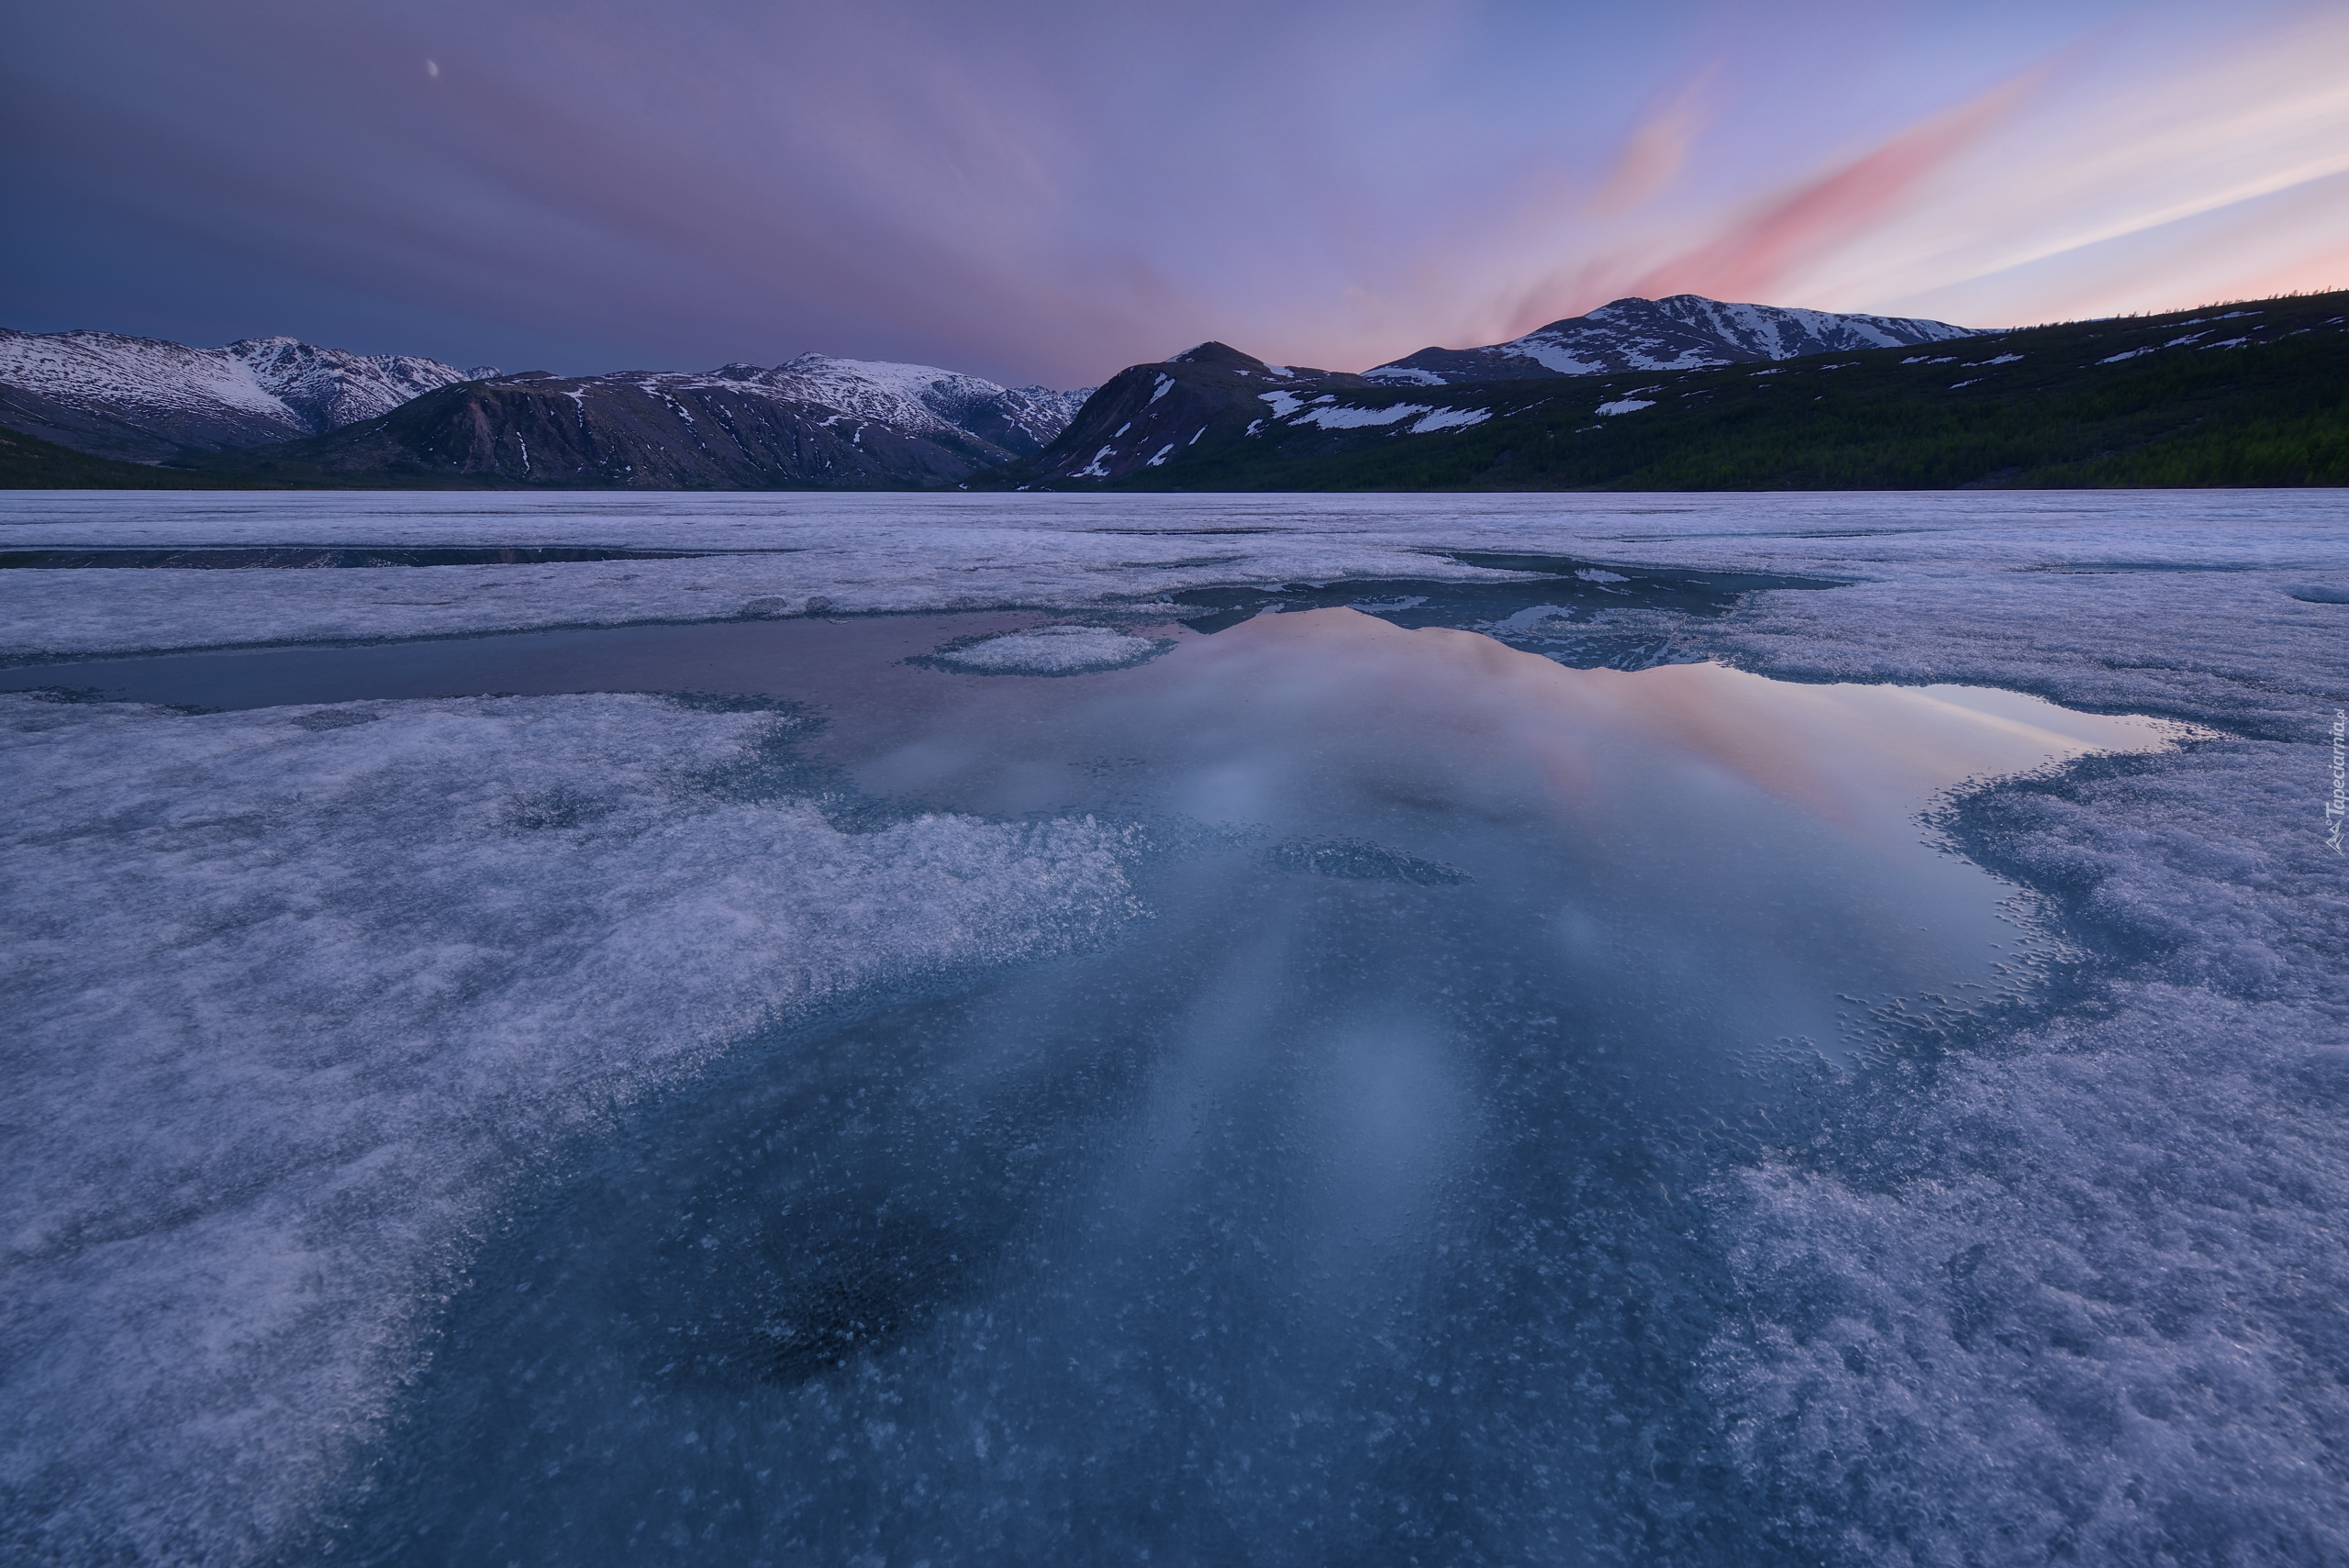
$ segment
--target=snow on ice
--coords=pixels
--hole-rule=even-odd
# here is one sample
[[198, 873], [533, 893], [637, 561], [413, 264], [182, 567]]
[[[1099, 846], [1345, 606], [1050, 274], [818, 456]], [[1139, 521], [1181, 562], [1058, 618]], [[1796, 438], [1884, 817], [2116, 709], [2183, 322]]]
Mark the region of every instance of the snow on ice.
[[935, 662], [954, 669], [986, 674], [1071, 674], [1126, 667], [1156, 656], [1167, 644], [1100, 627], [1069, 625], [1043, 627], [1019, 632], [987, 637], [978, 641], [942, 649], [929, 657]]
[[11, 1560], [242, 1561], [264, 1553], [335, 1481], [425, 1351], [421, 1335], [512, 1182], [649, 1091], [688, 1075], [729, 1042], [860, 990], [1065, 947], [1133, 913], [1114, 835], [1081, 821], [1024, 828], [930, 816], [850, 834], [774, 784], [798, 721], [774, 712], [702, 711], [640, 695], [349, 705], [205, 716], [5, 696], [0, 714], [14, 806], [4, 840], [11, 1118], [8, 1131], [6, 1480]]
[[[2313, 1562], [2349, 1560], [2349, 895], [2326, 839], [2332, 726], [2349, 695], [2349, 548], [2326, 494], [2210, 493], [1723, 496], [6, 496], [0, 546], [597, 544], [705, 551], [681, 560], [309, 572], [10, 571], [0, 599], [15, 673], [101, 654], [810, 613], [1026, 607], [1087, 620], [957, 650], [1040, 673], [1063, 653], [1148, 640], [1116, 629], [1186, 587], [1338, 581], [1511, 582], [1520, 574], [1447, 552], [1564, 556], [1587, 573], [1663, 567], [1805, 574], [1845, 586], [1757, 594], [1718, 619], [1623, 610], [1623, 624], [1670, 626], [1672, 653], [1791, 682], [1960, 683], [2206, 726], [2211, 736], [2154, 756], [2093, 759], [1951, 796], [1932, 829], [1975, 861], [2037, 893], [2080, 956], [2036, 1017], [1942, 1051], [1821, 1066], [1785, 1138], [1752, 1148], [1675, 1209], [1735, 1296], [1694, 1363], [1707, 1437], [1687, 1458], [1742, 1498], [1746, 1561]], [[19, 1560], [256, 1561], [305, 1528], [383, 1429], [467, 1259], [535, 1169], [771, 1020], [902, 977], [1060, 951], [1138, 910], [1111, 826], [914, 815], [852, 832], [824, 817], [788, 765], [796, 717], [625, 695], [365, 704], [206, 715], [1, 695], [14, 806], [6, 832], [10, 1118], [4, 1539]]]

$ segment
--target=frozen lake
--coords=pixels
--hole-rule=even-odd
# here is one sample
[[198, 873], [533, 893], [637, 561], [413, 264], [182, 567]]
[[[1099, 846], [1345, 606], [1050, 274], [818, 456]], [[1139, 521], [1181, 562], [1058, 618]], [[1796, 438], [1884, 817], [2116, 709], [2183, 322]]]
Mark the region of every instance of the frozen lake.
[[[11, 1078], [6, 1538], [27, 1560], [573, 1562], [1541, 1562], [2327, 1561], [2343, 1546], [2348, 1154], [2344, 903], [2323, 817], [2349, 554], [2323, 497], [1197, 498], [12, 496], [0, 508], [0, 550], [80, 553], [6, 573]], [[526, 558], [344, 567], [352, 553], [473, 550]], [[284, 550], [280, 569], [190, 555]]]

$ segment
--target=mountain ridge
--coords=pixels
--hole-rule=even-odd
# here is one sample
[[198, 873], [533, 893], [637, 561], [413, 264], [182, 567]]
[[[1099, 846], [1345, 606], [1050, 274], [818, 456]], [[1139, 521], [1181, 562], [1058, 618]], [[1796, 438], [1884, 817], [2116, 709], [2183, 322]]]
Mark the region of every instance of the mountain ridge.
[[[1090, 394], [999, 385], [932, 367], [807, 355], [771, 368], [739, 362], [705, 373], [625, 372], [581, 378], [532, 371], [452, 383], [326, 434], [260, 447], [182, 452], [173, 466], [128, 469], [24, 429], [0, 384], [0, 419], [26, 439], [0, 443], [0, 485], [323, 487], [1336, 490], [1914, 488], [2075, 485], [2343, 484], [2349, 475], [2349, 293], [1986, 333], [1887, 317], [1862, 321], [1870, 333], [1943, 331], [1930, 341], [1777, 358], [1846, 318], [1676, 296], [1664, 316], [1772, 334], [1720, 345], [1615, 341], [1676, 368], [1569, 374], [1527, 351], [1506, 354], [1508, 373], [1468, 382], [1273, 364], [1212, 339], [1153, 363], [1129, 366]], [[304, 361], [268, 339], [242, 349], [249, 383], [299, 418], [292, 398]]]
[[0, 328], [0, 421], [22, 432], [96, 455], [137, 462], [160, 462], [187, 450], [217, 450], [314, 436], [380, 415], [422, 394], [494, 371], [466, 371], [417, 355], [358, 355], [282, 337], [243, 339], [212, 350], [160, 339], [85, 329], [41, 335]]
[[584, 377], [529, 371], [439, 388], [373, 419], [306, 440], [189, 458], [187, 466], [210, 473], [245, 473], [262, 483], [334, 486], [428, 484], [527, 488], [935, 488], [1041, 452], [1090, 393], [1004, 386], [933, 367], [805, 355], [778, 367], [737, 362], [706, 373], [618, 372]]
[[1469, 383], [1398, 383], [1268, 364], [1219, 343], [1113, 376], [1046, 451], [973, 482], [989, 488], [1228, 491], [1951, 488], [1986, 486], [2339, 484], [2349, 482], [2349, 292], [2243, 303], [2234, 308], [2100, 319], [1786, 360], [1603, 375], [1517, 374]]
[[[402, 484], [708, 487], [932, 486], [1035, 453], [1055, 438], [1094, 389], [1012, 388], [938, 367], [807, 354], [777, 366], [735, 362], [707, 373], [623, 371], [586, 376], [455, 367], [406, 355], [359, 356], [284, 338], [245, 339], [214, 350], [97, 331], [37, 334], [0, 330], [0, 427], [96, 458], [202, 470], [215, 484], [240, 473], [270, 484]], [[29, 475], [105, 472], [30, 454], [19, 445], [17, 464]]]
[[1678, 371], [1877, 348], [1911, 347], [1977, 335], [1976, 330], [1933, 320], [1719, 301], [1684, 293], [1653, 300], [1634, 296], [1617, 299], [1583, 316], [1557, 320], [1508, 342], [1462, 350], [1432, 347], [1363, 373], [1367, 379], [1397, 384], [1434, 385], [1471, 381], [1618, 373], [1633, 371]]

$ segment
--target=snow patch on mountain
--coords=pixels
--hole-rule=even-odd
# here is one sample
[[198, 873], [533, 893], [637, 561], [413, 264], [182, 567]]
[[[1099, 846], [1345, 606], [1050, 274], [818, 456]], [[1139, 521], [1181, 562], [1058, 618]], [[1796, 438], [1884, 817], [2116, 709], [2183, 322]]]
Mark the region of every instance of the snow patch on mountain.
[[485, 374], [406, 354], [359, 355], [282, 337], [244, 339], [214, 350], [95, 330], [38, 334], [0, 328], [0, 385], [72, 410], [127, 424], [169, 447], [235, 447], [316, 435], [379, 416], [426, 392]]
[[681, 394], [722, 388], [797, 405], [815, 405], [854, 421], [874, 421], [912, 439], [976, 438], [984, 462], [1041, 450], [1064, 429], [1094, 389], [1013, 388], [931, 366], [805, 355], [775, 367], [735, 362], [707, 373], [621, 372], [601, 376], [559, 377], [537, 371], [502, 377], [494, 366], [465, 370], [414, 355], [356, 355], [283, 337], [246, 339], [216, 350], [93, 330], [39, 335], [0, 328], [0, 422], [85, 450], [140, 461], [165, 461], [184, 449], [213, 450], [260, 445], [324, 434], [378, 417], [439, 388], [468, 381], [543, 388], [550, 383], [581, 405], [601, 385], [624, 384], [662, 399], [690, 423]]
[[1717, 301], [1692, 294], [1659, 299], [1621, 298], [1581, 317], [1561, 319], [1508, 343], [1459, 350], [1432, 348], [1365, 372], [1366, 378], [1393, 384], [1424, 384], [1539, 375], [1586, 375], [1651, 370], [1682, 371], [1742, 361], [1784, 360], [1814, 354], [1936, 342], [1976, 335], [1969, 329], [1937, 321]]
[[1390, 424], [1431, 411], [1428, 405], [1403, 403], [1382, 408], [1370, 408], [1341, 404], [1314, 407], [1297, 417], [1293, 423], [1317, 425], [1325, 429], [1364, 428]]
[[644, 378], [649, 391], [657, 384], [694, 389], [718, 386], [829, 407], [916, 436], [972, 435], [1017, 453], [1041, 450], [1061, 433], [1095, 389], [1057, 390], [1040, 386], [1011, 388], [977, 377], [928, 365], [845, 359], [808, 352], [773, 368], [738, 362], [707, 373], [663, 374]]
[[245, 367], [257, 384], [319, 432], [380, 416], [418, 395], [441, 386], [496, 373], [494, 366], [466, 371], [427, 358], [397, 354], [361, 356], [312, 345], [285, 336], [237, 341], [221, 350]]
[[1429, 433], [1448, 429], [1466, 428], [1492, 417], [1492, 410], [1480, 408], [1464, 409], [1444, 407], [1434, 409], [1411, 426], [1411, 433]]

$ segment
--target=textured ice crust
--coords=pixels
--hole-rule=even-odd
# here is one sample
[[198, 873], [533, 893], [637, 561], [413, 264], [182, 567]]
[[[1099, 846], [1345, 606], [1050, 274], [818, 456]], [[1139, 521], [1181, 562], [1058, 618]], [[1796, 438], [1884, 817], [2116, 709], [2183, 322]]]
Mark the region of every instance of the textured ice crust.
[[1066, 675], [1123, 668], [1150, 660], [1170, 645], [1163, 641], [1126, 634], [1106, 628], [1084, 626], [1050, 626], [998, 636], [939, 650], [929, 661], [953, 670], [984, 674]]
[[294, 708], [207, 717], [0, 697], [11, 807], [0, 841], [9, 1107], [0, 1205], [9, 1307], [0, 1333], [0, 1554], [14, 1562], [250, 1561], [296, 1528], [378, 1423], [500, 1194], [578, 1133], [742, 1038], [851, 990], [1052, 951], [1131, 910], [1116, 840], [1086, 820], [1020, 827], [928, 816], [852, 835], [773, 785], [792, 719], [618, 695]]
[[1765, 1159], [1718, 1195], [1742, 1308], [1709, 1356], [1705, 1383], [1720, 1410], [1728, 1455], [1787, 1544], [1819, 1560], [1898, 1562], [2332, 1562], [2349, 1561], [2349, 1043], [2342, 981], [2349, 926], [2341, 864], [2310, 831], [2320, 774], [2306, 745], [2238, 741], [1990, 795], [1969, 807], [1976, 851], [2061, 888], [2121, 960], [2090, 1005], [1924, 1075], [1889, 1071], [1856, 1084], [1829, 1141]]
[[[0, 662], [232, 644], [380, 639], [648, 621], [1021, 606], [1082, 614], [1198, 586], [1367, 578], [1491, 582], [1516, 577], [1431, 553], [1457, 550], [1570, 555], [1609, 563], [1854, 577], [1868, 594], [1766, 595], [1757, 606], [1808, 617], [1799, 639], [1868, 632], [1896, 659], [1876, 677], [1854, 660], [1854, 678], [1957, 679], [1955, 670], [1917, 675], [1946, 654], [1971, 655], [1985, 614], [2008, 624], [2006, 670], [2030, 670], [2030, 644], [2043, 630], [2081, 648], [2099, 665], [2168, 664], [2176, 647], [2217, 651], [2236, 614], [2254, 617], [2238, 660], [2259, 660], [2270, 632], [2313, 642], [2335, 633], [2340, 609], [2288, 596], [2304, 584], [2349, 582], [2336, 502], [2322, 492], [1561, 496], [629, 495], [206, 495], [189, 496], [0, 492], [0, 549], [284, 544], [596, 546], [740, 552], [684, 559], [342, 573], [118, 571], [13, 573], [0, 595]], [[2097, 624], [2093, 638], [2069, 629], [2083, 615]]]
[[[1826, 1084], [1815, 1121], [1715, 1186], [1711, 1229], [1739, 1288], [1701, 1373], [1742, 1560], [1860, 1564], [2349, 1562], [2349, 895], [2323, 837], [2333, 710], [2349, 701], [2349, 606], [2296, 590], [2349, 583], [2349, 545], [2332, 494], [2165, 495], [1516, 497], [596, 498], [12, 497], [0, 502], [6, 543], [379, 542], [759, 544], [791, 554], [553, 568], [296, 573], [39, 573], [5, 584], [12, 655], [733, 615], [748, 595], [826, 596], [845, 611], [1017, 603], [1075, 612], [1198, 584], [1360, 575], [1479, 577], [1421, 549], [1546, 551], [1616, 565], [1686, 565], [1845, 576], [1853, 587], [1757, 595], [1721, 621], [1679, 625], [1672, 650], [1790, 679], [1976, 683], [2210, 725], [2237, 738], [1991, 790], [1966, 802], [1953, 830], [1969, 851], [2056, 899], [2099, 957], [2082, 1000], [2032, 1030]], [[484, 1170], [510, 1119], [537, 1128], [531, 1062], [578, 1058], [618, 1084], [690, 1052], [622, 1051], [607, 1008], [679, 1040], [655, 913], [551, 852], [523, 883], [462, 873], [578, 834], [615, 857], [707, 854], [728, 875], [743, 862], [694, 815], [640, 842], [598, 824], [482, 837], [486, 801], [448, 803], [476, 739], [430, 726], [518, 724], [531, 705], [447, 705], [379, 732], [415, 735], [417, 786], [329, 764], [370, 730], [302, 732], [290, 713], [212, 720], [26, 708], [58, 735], [9, 822], [17, 1015], [83, 1046], [17, 1072], [27, 1148], [8, 1198], [19, 1364], [6, 1483], [33, 1499], [69, 1468], [110, 1478], [75, 1529], [228, 1556], [265, 1527], [217, 1500], [253, 1492], [282, 1515], [302, 1506], [273, 1476], [317, 1474], [382, 1397], [363, 1365], [399, 1365], [404, 1294], [436, 1280], [439, 1238], [482, 1215]], [[178, 778], [206, 753], [143, 738], [202, 735], [317, 759], [304, 772], [249, 759], [189, 796]], [[423, 868], [410, 904], [306, 891], [343, 860]], [[716, 740], [732, 720], [595, 701], [562, 710]], [[769, 830], [804, 836], [850, 884], [867, 849], [777, 806]], [[949, 824], [936, 874], [963, 901], [990, 896], [981, 873], [947, 874], [995, 830]], [[910, 858], [878, 879], [870, 932], [929, 894]], [[436, 1019], [465, 1016], [501, 1030], [496, 1050], [435, 1054]], [[541, 795], [619, 764], [561, 771], [516, 740], [502, 751]], [[113, 1135], [129, 1106], [188, 1106], [149, 1147]], [[622, 784], [611, 824], [666, 820], [653, 785]], [[754, 1017], [764, 995], [740, 980], [685, 1007]], [[96, 931], [95, 984], [66, 984], [62, 944]], [[432, 899], [466, 915], [460, 939], [415, 946]], [[210, 1236], [250, 1277], [187, 1274]], [[139, 1371], [96, 1372], [114, 1344], [139, 1345]], [[235, 1331], [210, 1340], [198, 1312], [225, 1301]], [[521, 985], [493, 1008], [473, 964]], [[203, 1071], [189, 1040], [244, 1041]]]

